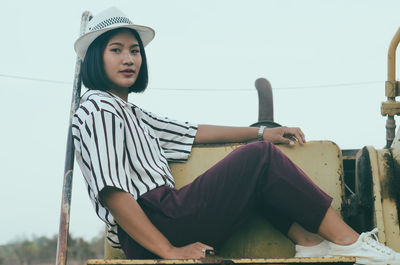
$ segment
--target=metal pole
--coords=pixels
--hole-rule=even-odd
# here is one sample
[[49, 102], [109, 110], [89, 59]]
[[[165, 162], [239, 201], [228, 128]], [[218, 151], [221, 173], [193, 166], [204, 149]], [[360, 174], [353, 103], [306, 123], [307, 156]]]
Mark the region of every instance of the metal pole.
[[[78, 56], [76, 61], [73, 88], [72, 99], [70, 113], [67, 142], [66, 151], [65, 165], [63, 186], [59, 230], [57, 248], [56, 265], [65, 265], [67, 261], [67, 245], [69, 226], [72, 188], [72, 184], [74, 161], [74, 147], [71, 128], [72, 118], [79, 104], [81, 89], [81, 82], [80, 73], [81, 61]], [[81, 36], [85, 31], [86, 25], [91, 16], [89, 12], [85, 11], [82, 15], [81, 19], [80, 34]]]
[[[386, 105], [391, 105], [397, 101], [395, 99], [398, 94], [398, 85], [396, 81], [396, 73], [395, 75], [396, 67], [396, 50], [400, 41], [400, 27], [396, 33], [391, 42], [388, 52], [388, 73], [387, 80], [385, 86], [385, 94], [387, 98]], [[391, 145], [395, 136], [395, 130], [396, 126], [395, 122], [394, 115], [390, 115], [393, 113], [382, 113], [387, 115], [386, 130], [386, 148], [390, 148]]]
[[258, 121], [250, 125], [252, 127], [258, 127], [262, 125], [268, 128], [280, 127], [280, 124], [274, 122], [273, 103], [273, 97], [272, 88], [270, 83], [267, 79], [263, 78], [258, 78], [255, 82], [255, 86], [258, 92], [259, 108]]
[[274, 121], [273, 104], [273, 99], [272, 88], [270, 83], [267, 79], [263, 78], [258, 78], [255, 82], [255, 86], [257, 90], [258, 94], [259, 102], [259, 108], [258, 121], [269, 121], [273, 122]]

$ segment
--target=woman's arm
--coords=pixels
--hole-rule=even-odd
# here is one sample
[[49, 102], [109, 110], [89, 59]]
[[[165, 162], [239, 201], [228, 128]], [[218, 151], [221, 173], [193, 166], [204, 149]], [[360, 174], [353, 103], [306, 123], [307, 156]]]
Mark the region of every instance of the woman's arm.
[[[204, 125], [199, 125], [197, 133], [194, 142], [197, 143], [216, 143], [239, 142], [243, 142], [247, 141], [256, 140], [258, 135], [259, 128], [255, 127], [232, 127], [226, 126]], [[306, 141], [303, 133], [300, 128], [282, 127], [270, 128], [266, 128], [263, 133], [263, 139], [270, 142], [275, 143], [279, 143], [293, 145], [295, 140], [302, 144]]]
[[134, 198], [128, 193], [113, 187], [105, 187], [100, 193], [100, 198], [109, 210], [118, 223], [126, 232], [130, 236], [141, 245], [148, 250], [165, 259], [171, 259], [194, 258], [196, 259], [205, 257], [205, 253], [204, 249], [213, 249], [213, 248], [199, 242], [178, 248], [173, 246], [163, 234], [153, 225]]

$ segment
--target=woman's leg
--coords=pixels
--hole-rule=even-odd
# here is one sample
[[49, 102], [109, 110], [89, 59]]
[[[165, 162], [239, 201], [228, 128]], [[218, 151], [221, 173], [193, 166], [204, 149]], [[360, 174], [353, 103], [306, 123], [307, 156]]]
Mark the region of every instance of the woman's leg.
[[318, 234], [309, 232], [297, 223], [295, 222], [290, 226], [288, 230], [287, 235], [295, 244], [303, 246], [314, 246], [319, 244], [325, 239], [336, 244], [343, 245], [349, 245], [357, 241], [359, 234], [346, 224], [340, 216], [330, 207], [322, 220], [321, 224], [318, 230]]
[[[265, 214], [273, 218], [273, 212], [269, 209], [278, 209], [283, 216], [287, 216], [287, 222], [278, 222], [279, 230], [287, 234], [294, 220], [310, 232], [317, 232], [324, 217], [325, 217], [332, 199], [320, 189], [295, 165], [278, 149], [272, 144], [265, 142], [255, 142], [239, 148], [235, 150], [225, 158], [200, 176], [193, 182], [179, 190], [162, 187], [144, 194], [138, 201], [154, 225], [176, 246], [180, 246], [198, 241], [218, 248], [230, 234], [246, 221], [249, 212], [257, 203], [262, 203]], [[304, 231], [299, 231], [300, 235], [305, 235]], [[327, 220], [331, 220], [329, 216]]]
[[[359, 236], [354, 230], [344, 223], [340, 216], [331, 208], [329, 208], [321, 223], [318, 234], [312, 233], [306, 230], [297, 223], [293, 223], [288, 232], [288, 237], [296, 244], [295, 249], [296, 252], [295, 257], [321, 257], [331, 255], [329, 245], [328, 241], [335, 242], [336, 244], [343, 245], [350, 245], [355, 242], [356, 242]], [[329, 240], [324, 240], [324, 238]]]
[[[260, 142], [255, 145], [252, 151], [258, 155], [261, 162], [264, 166], [264, 171], [260, 178], [259, 182], [256, 189], [258, 199], [267, 207], [275, 207], [284, 215], [296, 222], [307, 230], [313, 233], [317, 233], [322, 220], [330, 206], [332, 198], [315, 185], [309, 177], [276, 147], [270, 143]], [[259, 148], [262, 150], [257, 150]]]
[[331, 208], [329, 208], [319, 227], [318, 232], [321, 236], [333, 243], [341, 245], [348, 245], [352, 244], [358, 240], [359, 234], [355, 231], [343, 221], [341, 217]]
[[312, 233], [306, 230], [301, 226], [297, 223], [293, 223], [290, 227], [288, 231], [287, 236], [297, 245], [304, 246], [308, 247], [315, 246], [321, 243], [324, 239], [320, 236], [318, 234]]
[[266, 211], [265, 218], [277, 229], [283, 234], [293, 241], [294, 244], [307, 247], [314, 246], [319, 244], [323, 241], [322, 237], [315, 233], [311, 233], [295, 222], [286, 216], [285, 216], [276, 209], [272, 208], [267, 208]]
[[296, 166], [280, 151], [272, 144], [265, 142], [256, 142], [236, 149], [225, 158], [200, 176], [193, 182], [177, 191], [173, 189], [161, 189], [144, 194], [139, 201], [143, 207], [151, 209], [150, 220], [171, 240], [179, 245], [199, 241], [217, 247], [239, 226], [246, 221], [250, 209], [255, 206], [257, 202], [261, 204], [266, 215], [272, 216], [268, 209], [278, 209], [281, 214], [288, 217], [288, 222], [281, 224], [280, 230], [286, 233], [294, 219], [307, 229], [313, 232], [317, 231], [321, 221], [330, 205], [332, 199], [321, 190]]

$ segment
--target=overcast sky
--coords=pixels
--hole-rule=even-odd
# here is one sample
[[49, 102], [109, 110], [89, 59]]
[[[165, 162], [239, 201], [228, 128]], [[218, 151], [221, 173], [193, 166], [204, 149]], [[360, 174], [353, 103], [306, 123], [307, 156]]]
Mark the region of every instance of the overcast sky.
[[[385, 119], [380, 114], [380, 103], [385, 100], [384, 85], [386, 78], [387, 52], [391, 39], [400, 25], [400, 0], [336, 0], [332, 1], [310, 0], [274, 0], [221, 1], [213, 0], [191, 1], [186, 0], [106, 1], [78, 1], [23, 0], [19, 1], [2, 1], [0, 12], [2, 35], [0, 46], [1, 147], [0, 152], [1, 169], [0, 202], [2, 210], [0, 221], [1, 226], [0, 245], [17, 238], [56, 234], [58, 230], [66, 139], [73, 78], [76, 57], [72, 45], [78, 36], [81, 13], [86, 9], [96, 13], [113, 5], [123, 10], [135, 23], [154, 27], [157, 36], [147, 47], [150, 81], [148, 90], [143, 95], [130, 95], [130, 101], [153, 112], [181, 120], [213, 124], [247, 126], [257, 121], [258, 103], [254, 82], [259, 76], [269, 79], [274, 89], [275, 121], [284, 125], [301, 127], [309, 140], [332, 140], [343, 149], [361, 148], [367, 144], [381, 149], [385, 143]], [[83, 236], [90, 239], [105, 227], [96, 217], [87, 195], [79, 168], [75, 167], [70, 230], [74, 236]]]

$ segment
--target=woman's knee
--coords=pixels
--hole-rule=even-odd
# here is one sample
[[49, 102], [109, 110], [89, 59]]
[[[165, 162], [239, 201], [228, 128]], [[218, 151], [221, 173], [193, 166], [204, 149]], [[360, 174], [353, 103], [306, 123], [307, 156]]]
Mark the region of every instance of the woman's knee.
[[260, 157], [264, 155], [270, 151], [271, 149], [275, 149], [276, 148], [272, 143], [265, 141], [258, 141], [247, 144], [243, 147], [246, 148], [246, 151]]
[[268, 142], [262, 141], [256, 141], [258, 142], [253, 142], [245, 145], [235, 150], [232, 155], [233, 155], [237, 158], [235, 159], [240, 159], [240, 161], [250, 165], [251, 164], [254, 166], [261, 163], [262, 164], [269, 163], [270, 158], [271, 154], [271, 151], [276, 148], [274, 145]]

